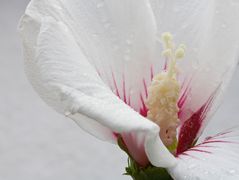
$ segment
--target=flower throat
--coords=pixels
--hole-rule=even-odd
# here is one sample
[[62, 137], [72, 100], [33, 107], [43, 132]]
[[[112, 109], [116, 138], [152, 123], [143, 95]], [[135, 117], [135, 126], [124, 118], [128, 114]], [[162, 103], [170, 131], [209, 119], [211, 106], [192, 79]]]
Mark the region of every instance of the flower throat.
[[160, 128], [160, 137], [165, 145], [170, 149], [177, 145], [177, 127], [179, 126], [179, 122], [178, 115], [179, 109], [177, 104], [179, 99], [180, 93], [180, 85], [177, 79], [177, 61], [183, 58], [185, 54], [185, 45], [181, 44], [176, 48], [174, 47], [173, 36], [167, 32], [162, 34], [162, 38], [164, 46], [164, 51], [163, 49], [162, 55], [167, 59], [167, 65], [164, 72], [162, 72], [154, 76], [152, 81], [148, 89], [148, 97], [146, 101], [146, 105], [148, 109], [147, 118], [156, 123]]

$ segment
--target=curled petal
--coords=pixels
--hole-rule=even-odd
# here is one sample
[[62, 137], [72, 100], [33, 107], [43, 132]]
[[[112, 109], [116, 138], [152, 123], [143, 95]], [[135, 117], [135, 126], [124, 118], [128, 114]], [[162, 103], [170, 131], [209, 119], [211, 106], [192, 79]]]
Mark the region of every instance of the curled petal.
[[102, 139], [109, 140], [115, 140], [112, 133], [134, 133], [136, 137], [135, 141], [140, 141], [143, 134], [145, 140], [143, 144], [145, 147], [148, 158], [155, 165], [165, 167], [169, 167], [175, 164], [175, 159], [162, 143], [158, 135], [159, 129], [156, 125], [143, 117], [133, 110], [117, 97], [101, 79], [96, 70], [88, 60], [75, 40], [69, 28], [62, 22], [49, 17], [44, 17], [39, 20], [29, 14], [22, 18], [20, 26], [20, 30], [23, 40], [25, 57], [26, 61], [25, 65], [27, 74], [35, 89], [43, 99], [45, 101], [59, 112], [64, 114], [73, 119], [81, 126], [89, 132]]
[[152, 11], [150, 6], [148, 6], [148, 0], [123, 0], [119, 1], [105, 0], [96, 0], [92, 1], [86, 0], [32, 0], [26, 11], [28, 13], [40, 18], [44, 16], [49, 16], [66, 24], [72, 32], [74, 37], [85, 55], [91, 64], [93, 64], [104, 81], [121, 99], [125, 98], [129, 103], [129, 98], [132, 107], [139, 112], [140, 93], [143, 91], [143, 79], [145, 79], [146, 83], [150, 82], [150, 69], [152, 62], [158, 60], [155, 56], [156, 31], [156, 25]]

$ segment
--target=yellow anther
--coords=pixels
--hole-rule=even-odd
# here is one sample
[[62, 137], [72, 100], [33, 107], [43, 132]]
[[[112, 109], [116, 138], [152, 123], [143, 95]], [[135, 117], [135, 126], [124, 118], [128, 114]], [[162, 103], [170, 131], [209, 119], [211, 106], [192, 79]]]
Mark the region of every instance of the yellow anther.
[[167, 32], [166, 32], [162, 34], [162, 38], [164, 42], [165, 48], [165, 49], [172, 48], [173, 48], [173, 42], [172, 44], [173, 37], [171, 33]]
[[165, 42], [171, 41], [173, 38], [172, 34], [170, 32], [166, 32], [162, 34], [162, 37]]
[[180, 47], [180, 48], [177, 49], [175, 53], [176, 60], [177, 59], [182, 59], [185, 55], [185, 50], [184, 49]]

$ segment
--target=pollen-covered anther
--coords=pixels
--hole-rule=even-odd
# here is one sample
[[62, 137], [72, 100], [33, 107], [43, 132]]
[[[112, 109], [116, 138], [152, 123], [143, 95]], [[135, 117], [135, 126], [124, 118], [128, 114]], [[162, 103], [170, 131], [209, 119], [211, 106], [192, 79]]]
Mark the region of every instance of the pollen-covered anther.
[[178, 48], [175, 53], [175, 57], [178, 59], [180, 59], [184, 57], [185, 55], [185, 50], [182, 48]]
[[160, 73], [154, 76], [151, 84], [148, 89], [149, 91], [148, 98], [146, 102], [146, 105], [148, 109], [147, 118], [151, 120], [157, 124], [160, 128], [160, 136], [163, 142], [167, 146], [171, 146], [176, 140], [176, 136], [177, 128], [179, 124], [178, 114], [179, 110], [177, 103], [179, 98], [180, 92], [180, 85], [177, 79], [177, 73], [176, 60], [184, 57], [185, 53], [185, 45], [180, 45], [175, 51], [171, 45], [173, 44], [173, 39], [172, 35], [168, 33], [164, 33], [162, 36], [164, 43], [165, 49], [162, 54], [169, 60], [169, 65], [165, 72]]

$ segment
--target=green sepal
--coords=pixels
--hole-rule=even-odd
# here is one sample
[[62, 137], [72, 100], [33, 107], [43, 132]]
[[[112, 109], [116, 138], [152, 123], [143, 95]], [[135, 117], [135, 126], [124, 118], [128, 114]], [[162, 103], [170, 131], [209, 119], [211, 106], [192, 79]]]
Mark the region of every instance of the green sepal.
[[173, 180], [171, 176], [169, 174], [166, 169], [162, 168], [155, 167], [151, 165], [149, 165], [146, 167], [141, 167], [133, 160], [129, 158], [128, 163], [128, 167], [126, 167], [126, 171], [125, 175], [128, 175], [132, 177], [133, 179], [134, 180]]
[[173, 180], [165, 168], [160, 168], [152, 166], [154, 165], [149, 164], [149, 165], [145, 167], [141, 167], [136, 161], [134, 161], [127, 148], [121, 136], [119, 136], [118, 139], [118, 144], [121, 149], [125, 152], [126, 152], [129, 158], [128, 159], [128, 167], [125, 168], [125, 172], [126, 171], [123, 175], [127, 175], [132, 177], [133, 179], [134, 180]]

